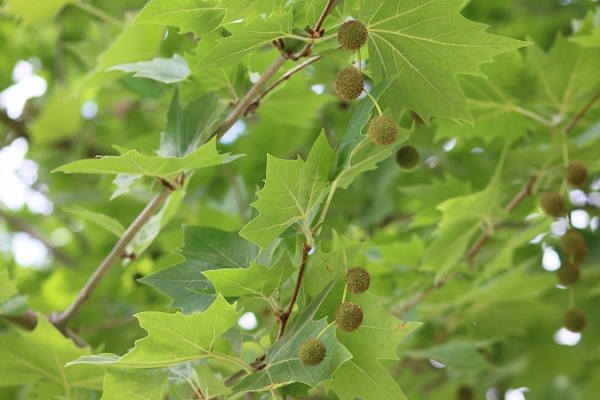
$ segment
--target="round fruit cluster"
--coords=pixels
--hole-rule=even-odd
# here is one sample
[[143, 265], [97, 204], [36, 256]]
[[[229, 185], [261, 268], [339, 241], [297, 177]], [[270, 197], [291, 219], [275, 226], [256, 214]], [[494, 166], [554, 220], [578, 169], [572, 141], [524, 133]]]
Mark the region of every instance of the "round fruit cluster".
[[[361, 326], [363, 319], [363, 312], [361, 307], [356, 303], [349, 301], [345, 301], [336, 308], [334, 314], [335, 323], [338, 328], [345, 332], [353, 332]], [[307, 366], [314, 366], [318, 365], [325, 359], [327, 352], [326, 345], [319, 337], [304, 340], [299, 347], [298, 354], [300, 362]], [[346, 272], [345, 281], [347, 290], [355, 294], [363, 293], [370, 287], [370, 275], [363, 267], [353, 267]]]
[[[560, 239], [560, 247], [563, 254], [561, 264], [559, 268], [556, 272], [557, 279], [560, 285], [567, 287], [574, 285], [580, 280], [581, 274], [580, 267], [587, 257], [589, 252], [588, 248], [585, 242], [585, 238], [579, 230], [570, 227]], [[548, 215], [556, 218], [565, 217], [569, 212], [567, 203], [563, 195], [557, 192], [548, 192], [541, 198], [540, 205], [543, 211]], [[581, 188], [587, 183], [588, 173], [586, 166], [579, 162], [571, 162], [567, 167], [565, 173], [566, 180], [568, 184], [574, 187]], [[586, 322], [586, 317], [585, 313], [577, 309], [571, 309], [563, 316], [563, 326], [567, 329], [573, 332], [581, 332], [585, 326]]]

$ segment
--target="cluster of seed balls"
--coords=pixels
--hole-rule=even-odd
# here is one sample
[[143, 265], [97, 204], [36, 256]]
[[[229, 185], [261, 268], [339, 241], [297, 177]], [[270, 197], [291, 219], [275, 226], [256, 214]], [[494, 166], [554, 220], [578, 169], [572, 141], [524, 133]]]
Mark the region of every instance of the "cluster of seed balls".
[[[356, 67], [348, 67], [339, 71], [336, 76], [334, 82], [334, 89], [341, 99], [347, 101], [352, 101], [359, 97], [364, 91], [364, 81], [361, 73]], [[367, 130], [367, 134], [371, 141], [380, 146], [386, 146], [392, 144], [398, 136], [398, 127], [392, 118], [385, 115], [377, 115], [370, 120]], [[341, 47], [348, 50], [355, 51], [361, 48], [366, 42], [368, 38], [368, 32], [367, 27], [360, 21], [356, 20], [352, 20], [344, 23], [338, 30], [338, 40]], [[414, 146], [406, 145], [397, 151], [396, 156], [397, 164], [404, 169], [411, 169], [418, 165], [420, 158], [418, 150]], [[412, 113], [415, 120], [420, 120], [417, 114]]]
[[[340, 304], [336, 309], [334, 313], [335, 323], [338, 328], [345, 332], [352, 332], [359, 328], [363, 320], [363, 312], [361, 307], [353, 302], [347, 301]], [[311, 366], [315, 366], [320, 364], [325, 359], [327, 352], [326, 346], [320, 338], [310, 338], [303, 341], [299, 348], [299, 359], [304, 365]], [[370, 284], [370, 275], [363, 267], [353, 267], [347, 271], [345, 279], [346, 286], [349, 291], [353, 293], [358, 294], [365, 292], [368, 288]]]
[[[560, 245], [564, 255], [560, 267], [556, 273], [558, 281], [562, 286], [569, 287], [577, 283], [580, 279], [580, 266], [587, 257], [589, 252], [582, 234], [578, 230], [570, 228], [561, 238]], [[557, 192], [548, 192], [542, 198], [540, 204], [541, 207], [547, 215], [558, 218], [563, 217], [567, 214], [567, 204], [564, 196]], [[566, 169], [566, 175], [567, 181], [571, 186], [578, 187], [582, 187], [587, 183], [588, 173], [586, 166], [579, 162], [571, 162]], [[576, 309], [571, 309], [563, 316], [563, 326], [567, 329], [573, 332], [581, 332], [585, 327], [587, 318], [583, 311]]]

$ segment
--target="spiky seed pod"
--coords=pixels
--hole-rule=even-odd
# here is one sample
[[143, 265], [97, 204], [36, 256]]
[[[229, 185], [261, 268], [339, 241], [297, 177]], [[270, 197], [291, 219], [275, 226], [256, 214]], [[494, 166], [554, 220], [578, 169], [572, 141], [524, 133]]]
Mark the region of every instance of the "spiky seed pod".
[[339, 329], [345, 332], [351, 332], [357, 329], [361, 324], [363, 319], [363, 315], [362, 308], [357, 304], [353, 302], [344, 302], [337, 307], [334, 314], [336, 324]]
[[580, 271], [579, 267], [571, 263], [563, 263], [557, 271], [556, 274], [559, 284], [566, 287], [572, 286], [580, 280]]
[[395, 122], [390, 117], [383, 115], [378, 115], [369, 122], [367, 133], [372, 142], [380, 146], [385, 146], [394, 142], [398, 135], [398, 128]]
[[578, 333], [582, 331], [586, 325], [587, 319], [585, 313], [580, 310], [572, 309], [567, 312], [564, 316], [563, 321], [563, 326], [569, 331]]
[[557, 192], [547, 192], [541, 200], [540, 205], [543, 210], [546, 214], [550, 216], [557, 217], [563, 216], [566, 212], [566, 205], [564, 197]]
[[582, 251], [582, 249], [586, 247], [585, 240], [583, 236], [579, 231], [575, 230], [568, 230], [561, 238], [561, 247], [566, 254], [574, 254], [578, 252]]
[[409, 170], [417, 166], [420, 160], [420, 155], [417, 149], [413, 146], [409, 145], [405, 145], [397, 151], [395, 156], [397, 164], [403, 169]]
[[350, 101], [359, 97], [362, 93], [364, 89], [364, 81], [362, 75], [358, 69], [354, 67], [348, 67], [339, 71], [336, 75], [334, 82], [334, 90], [342, 100]]
[[358, 49], [362, 47], [366, 42], [368, 38], [368, 31], [365, 25], [360, 21], [356, 20], [348, 21], [341, 25], [338, 31], [338, 41], [342, 48], [353, 51]]
[[587, 167], [583, 164], [579, 162], [571, 162], [568, 166], [566, 172], [567, 179], [568, 183], [576, 187], [580, 187], [584, 186], [587, 180], [588, 176], [588, 172]]
[[365, 292], [369, 288], [370, 282], [370, 275], [364, 268], [360, 267], [353, 267], [347, 271], [346, 275], [345, 280], [346, 285], [349, 291], [353, 293], [358, 294]]
[[309, 338], [302, 342], [299, 348], [299, 358], [302, 364], [309, 366], [315, 366], [321, 363], [325, 358], [327, 353], [327, 349], [325, 345], [321, 339], [317, 338]]
[[571, 257], [571, 261], [576, 265], [581, 265], [587, 258], [589, 254], [589, 251], [586, 245], [570, 256]]

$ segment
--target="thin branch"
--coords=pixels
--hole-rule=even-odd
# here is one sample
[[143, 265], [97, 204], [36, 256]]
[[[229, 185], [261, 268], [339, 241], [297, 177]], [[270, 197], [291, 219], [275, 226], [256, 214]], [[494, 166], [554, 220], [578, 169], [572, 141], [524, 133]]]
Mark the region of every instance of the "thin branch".
[[259, 105], [262, 99], [275, 88], [282, 83], [290, 78], [294, 74], [301, 70], [307, 66], [323, 58], [323, 55], [319, 55], [306, 60], [302, 63], [291, 69], [287, 71], [278, 79], [261, 93], [257, 96], [255, 100], [249, 105], [246, 113], [250, 111], [254, 111]]
[[[516, 207], [528, 196], [531, 194], [534, 185], [537, 180], [537, 176], [534, 175], [530, 177], [525, 185], [509, 203], [504, 209], [509, 213], [513, 212]], [[486, 229], [479, 238], [476, 242], [470, 249], [467, 254], [467, 259], [471, 265], [471, 269], [475, 267], [474, 262], [474, 258], [491, 237], [493, 233], [492, 234], [492, 229]]]
[[329, 0], [318, 20], [313, 30], [319, 32], [325, 19], [333, 9], [341, 0]]
[[[311, 33], [312, 38], [319, 38], [323, 36], [324, 31], [320, 30], [325, 19], [331, 12], [336, 5], [339, 4], [341, 0], [328, 0], [328, 1], [317, 22], [314, 28]], [[288, 55], [289, 58], [293, 60], [297, 60], [303, 57], [309, 56], [312, 50], [313, 43], [307, 43], [302, 50], [296, 53]]]
[[565, 133], [569, 133], [587, 113], [594, 104], [599, 100], [600, 100], [600, 90], [582, 109], [565, 127], [564, 130]]
[[283, 336], [285, 329], [286, 324], [289, 317], [291, 313], [297, 297], [300, 288], [304, 273], [308, 254], [312, 248], [304, 242], [303, 247], [302, 256], [302, 260], [300, 266], [299, 273], [295, 288], [291, 299], [287, 309], [284, 314], [280, 316], [281, 323], [277, 338], [277, 340]]
[[33, 330], [37, 324], [37, 313], [31, 310], [29, 310], [24, 313], [20, 315], [16, 316], [3, 316], [4, 319], [29, 331]]
[[220, 126], [213, 133], [211, 137], [216, 136], [220, 140], [225, 133], [233, 126], [236, 121], [242, 118], [248, 107], [259, 94], [261, 89], [265, 86], [285, 63], [287, 59], [280, 55], [279, 55], [265, 71], [258, 80], [252, 87]]
[[125, 232], [96, 270], [79, 293], [77, 297], [67, 309], [53, 318], [52, 321], [58, 328], [64, 327], [79, 311], [82, 306], [89, 298], [94, 290], [108, 271], [110, 267], [120, 260], [127, 246], [137, 233], [154, 214], [165, 202], [173, 191], [168, 187], [164, 187], [129, 226]]
[[8, 224], [12, 226], [14, 229], [25, 233], [41, 242], [60, 262], [68, 266], [73, 267], [75, 263], [74, 259], [55, 246], [48, 237], [34, 226], [27, 222], [1, 209], [0, 210], [0, 216], [4, 218]]

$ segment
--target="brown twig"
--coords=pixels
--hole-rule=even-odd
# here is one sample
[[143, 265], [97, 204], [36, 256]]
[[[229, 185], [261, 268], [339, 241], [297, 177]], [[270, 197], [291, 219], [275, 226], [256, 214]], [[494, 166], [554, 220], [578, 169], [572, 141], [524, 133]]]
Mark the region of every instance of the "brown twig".
[[108, 271], [122, 256], [127, 246], [137, 233], [154, 214], [165, 202], [173, 191], [170, 188], [165, 186], [152, 200], [146, 207], [130, 225], [110, 252], [98, 267], [89, 279], [76, 298], [66, 310], [52, 318], [51, 321], [59, 328], [65, 327], [68, 322], [77, 314], [82, 306], [89, 298], [94, 290]]
[[212, 133], [211, 137], [217, 136], [217, 139], [221, 139], [224, 134], [230, 129], [233, 124], [243, 116], [247, 108], [259, 94], [261, 89], [266, 85], [277, 72], [285, 63], [287, 59], [280, 55], [279, 55], [265, 71], [258, 80], [246, 94], [242, 100], [238, 103], [234, 109], [220, 126]]
[[29, 310], [24, 313], [20, 315], [16, 316], [4, 316], [3, 318], [8, 321], [25, 329], [30, 331], [34, 329], [37, 324], [37, 313], [31, 310]]
[[299, 274], [298, 276], [293, 294], [287, 309], [284, 314], [281, 315], [280, 318], [281, 323], [277, 338], [278, 340], [283, 336], [285, 329], [286, 324], [291, 313], [297, 297], [300, 288], [304, 273], [308, 254], [312, 248], [305, 243], [303, 245], [302, 258], [299, 270]]
[[600, 90], [582, 109], [565, 127], [564, 130], [565, 133], [569, 133], [577, 124], [587, 113], [594, 104], [595, 103], [599, 100], [600, 100]]
[[323, 54], [318, 56], [315, 56], [306, 60], [302, 63], [291, 69], [287, 71], [278, 79], [261, 93], [254, 100], [248, 107], [245, 113], [252, 112], [258, 107], [262, 99], [269, 93], [279, 85], [290, 78], [294, 74], [301, 70], [307, 66], [323, 58]]
[[[515, 196], [504, 209], [510, 214], [525, 198], [531, 194], [534, 185], [537, 180], [537, 176], [533, 174], [528, 180], [525, 185]], [[486, 229], [475, 243], [469, 250], [467, 254], [467, 259], [471, 265], [471, 269], [475, 267], [474, 260], [475, 257], [481, 249], [487, 242], [491, 238], [493, 229]]]
[[25, 221], [1, 209], [0, 210], [0, 216], [4, 218], [8, 224], [12, 226], [14, 229], [25, 233], [41, 242], [59, 261], [67, 266], [73, 267], [75, 263], [74, 259], [55, 246], [47, 236], [32, 225]]
[[[328, 1], [319, 18], [314, 28], [311, 33], [311, 37], [318, 38], [322, 36], [323, 32], [321, 29], [323, 23], [326, 17], [330, 14], [333, 9], [341, 0], [328, 0]], [[307, 43], [302, 50], [298, 52], [293, 54], [289, 54], [288, 57], [293, 60], [297, 60], [303, 57], [309, 56], [312, 50], [313, 43]]]

